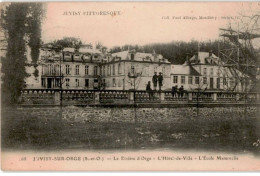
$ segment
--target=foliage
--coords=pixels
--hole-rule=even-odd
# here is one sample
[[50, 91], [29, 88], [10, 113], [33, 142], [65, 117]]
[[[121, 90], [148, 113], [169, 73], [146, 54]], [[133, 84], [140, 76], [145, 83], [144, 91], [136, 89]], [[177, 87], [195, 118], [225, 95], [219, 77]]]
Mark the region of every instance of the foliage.
[[42, 11], [41, 10], [41, 4], [37, 3], [11, 3], [1, 10], [1, 25], [6, 35], [7, 45], [7, 51], [6, 56], [2, 60], [2, 72], [3, 74], [2, 79], [3, 83], [2, 90], [2, 102], [5, 104], [15, 104], [18, 100], [21, 91], [25, 86], [25, 79], [28, 75], [25, 70], [26, 62], [26, 46], [27, 42], [30, 47], [32, 47], [32, 59], [34, 64], [36, 64], [39, 55], [40, 41], [40, 23]]
[[67, 47], [74, 48], [78, 49], [82, 43], [82, 42], [79, 38], [71, 37], [64, 37], [63, 39], [57, 40], [56, 40], [50, 43], [52, 44], [54, 48], [62, 49]]
[[42, 7], [42, 3], [29, 3], [29, 6], [30, 10], [29, 10], [27, 19], [28, 23], [27, 29], [28, 29], [27, 33], [28, 33], [29, 40], [28, 45], [29, 45], [31, 49], [31, 53], [32, 63], [33, 64], [35, 69], [34, 73], [33, 73], [35, 77], [38, 77], [39, 73], [38, 75], [39, 72], [36, 67], [37, 67], [37, 62], [39, 57], [41, 44], [41, 23], [43, 16], [44, 12], [44, 8]]

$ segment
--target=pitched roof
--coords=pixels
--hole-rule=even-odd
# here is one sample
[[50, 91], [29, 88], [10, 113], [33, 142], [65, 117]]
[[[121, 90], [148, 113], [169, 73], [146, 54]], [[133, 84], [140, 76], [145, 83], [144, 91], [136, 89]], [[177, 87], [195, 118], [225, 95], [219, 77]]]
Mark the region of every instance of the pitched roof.
[[135, 60], [142, 61], [144, 57], [145, 58], [151, 58], [152, 60], [153, 56], [153, 55], [149, 53], [141, 53], [137, 52], [135, 56]]
[[[137, 61], [144, 61], [144, 59], [145, 59], [148, 58], [146, 59], [150, 58], [150, 61], [154, 62], [155, 61], [154, 59], [154, 55], [151, 53], [145, 53], [137, 52], [136, 51], [134, 60]], [[122, 61], [123, 60], [129, 60], [129, 55], [130, 57], [129, 53], [130, 55], [129, 51], [120, 51], [122, 52], [113, 53], [112, 56], [115, 57], [120, 57]], [[163, 56], [159, 54], [158, 56], [157, 54], [157, 58], [159, 59], [163, 59]], [[169, 63], [171, 63], [166, 59], [162, 62]]]
[[99, 50], [95, 49], [81, 48], [79, 48], [79, 52], [82, 53], [86, 53], [97, 54], [101, 54], [101, 52]]
[[75, 52], [75, 48], [64, 48], [63, 51], [66, 52], [71, 52], [71, 53]]
[[112, 57], [121, 57], [122, 60], [127, 60], [128, 56], [128, 51], [122, 51], [120, 52], [114, 53], [113, 52]]
[[173, 74], [188, 75], [190, 72], [189, 66], [185, 65], [172, 65], [171, 68], [171, 73]]
[[189, 72], [190, 70], [189, 75], [194, 76], [200, 76], [202, 75], [191, 66], [188, 67], [190, 67]]
[[182, 75], [198, 76], [201, 76], [201, 74], [195, 70], [192, 66], [186, 65], [172, 65], [171, 68], [171, 74]]
[[[212, 59], [212, 61], [213, 61], [217, 64], [219, 62], [221, 62], [221, 59], [214, 54], [212, 53], [211, 57], [210, 55], [209, 57], [209, 52], [198, 52], [198, 59], [199, 59], [201, 64], [207, 64], [208, 59]], [[197, 55], [194, 55], [188, 60], [192, 61], [196, 59]], [[187, 62], [183, 63], [186, 64], [187, 64]]]

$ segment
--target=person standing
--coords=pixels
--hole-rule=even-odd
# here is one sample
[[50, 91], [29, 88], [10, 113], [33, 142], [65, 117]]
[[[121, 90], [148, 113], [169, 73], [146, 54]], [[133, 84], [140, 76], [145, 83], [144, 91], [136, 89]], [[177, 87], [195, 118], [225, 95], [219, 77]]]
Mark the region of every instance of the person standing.
[[149, 100], [151, 98], [152, 94], [151, 84], [149, 80], [148, 83], [146, 87], [146, 91], [147, 91], [149, 95]]
[[183, 84], [179, 89], [180, 94], [181, 98], [183, 98], [184, 92]]
[[161, 72], [160, 71], [158, 78], [159, 87], [159, 91], [161, 91], [161, 87], [163, 86], [162, 82], [163, 84], [163, 77]]
[[174, 86], [172, 87], [172, 91], [171, 94], [172, 92], [172, 97], [176, 97], [177, 90], [176, 86]]
[[157, 87], [157, 81], [158, 77], [157, 72], [155, 72], [152, 78], [154, 89], [155, 91]]

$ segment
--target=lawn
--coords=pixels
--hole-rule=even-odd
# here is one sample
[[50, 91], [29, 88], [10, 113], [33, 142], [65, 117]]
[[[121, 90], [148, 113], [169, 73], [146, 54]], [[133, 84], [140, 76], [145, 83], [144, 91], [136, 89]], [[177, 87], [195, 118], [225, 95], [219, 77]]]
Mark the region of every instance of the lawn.
[[95, 122], [75, 122], [63, 120], [58, 117], [43, 118], [35, 115], [25, 116], [17, 112], [15, 108], [2, 111], [2, 145], [3, 149], [17, 149], [21, 150], [25, 149], [40, 150], [78, 149], [90, 150], [97, 149], [104, 150], [118, 149], [122, 150], [135, 149], [157, 149], [164, 148], [169, 149], [200, 150], [204, 151], [233, 152], [240, 153], [247, 152], [259, 154], [260, 147], [259, 120], [255, 115], [251, 115], [246, 118], [240, 117], [235, 119], [222, 117], [216, 118], [206, 118], [200, 117], [194, 118], [181, 118], [171, 123], [162, 123], [158, 122], [148, 123], [137, 123]]

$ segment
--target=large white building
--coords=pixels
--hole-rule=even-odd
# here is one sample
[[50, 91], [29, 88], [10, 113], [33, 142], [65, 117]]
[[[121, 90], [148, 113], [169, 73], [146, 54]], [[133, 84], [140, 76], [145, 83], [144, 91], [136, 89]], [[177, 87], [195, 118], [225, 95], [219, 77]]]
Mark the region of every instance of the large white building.
[[71, 48], [65, 48], [61, 51], [56, 51], [52, 48], [48, 46], [42, 48], [41, 57], [41, 64], [42, 68], [41, 73], [41, 87], [51, 89], [58, 89], [62, 85], [62, 89], [97, 89], [100, 85], [100, 68], [99, 66], [101, 62], [105, 62], [110, 55], [103, 50], [92, 49], [92, 45], [83, 45], [79, 49]]
[[61, 51], [56, 51], [52, 47], [48, 46], [43, 47], [41, 51], [41, 70], [40, 74], [41, 84], [41, 88], [56, 89], [60, 88], [61, 84], [63, 89], [99, 89], [122, 90], [136, 89], [137, 90], [145, 90], [148, 80], [152, 82], [152, 78], [155, 72], [162, 73], [164, 79], [163, 82], [162, 90], [169, 89], [170, 87], [170, 80], [171, 66], [170, 62], [161, 55], [155, 53], [141, 53], [134, 50], [128, 51], [124, 51], [112, 54], [108, 53], [104, 48], [98, 49], [93, 49], [91, 45], [80, 46], [80, 49], [69, 48], [65, 48]]

